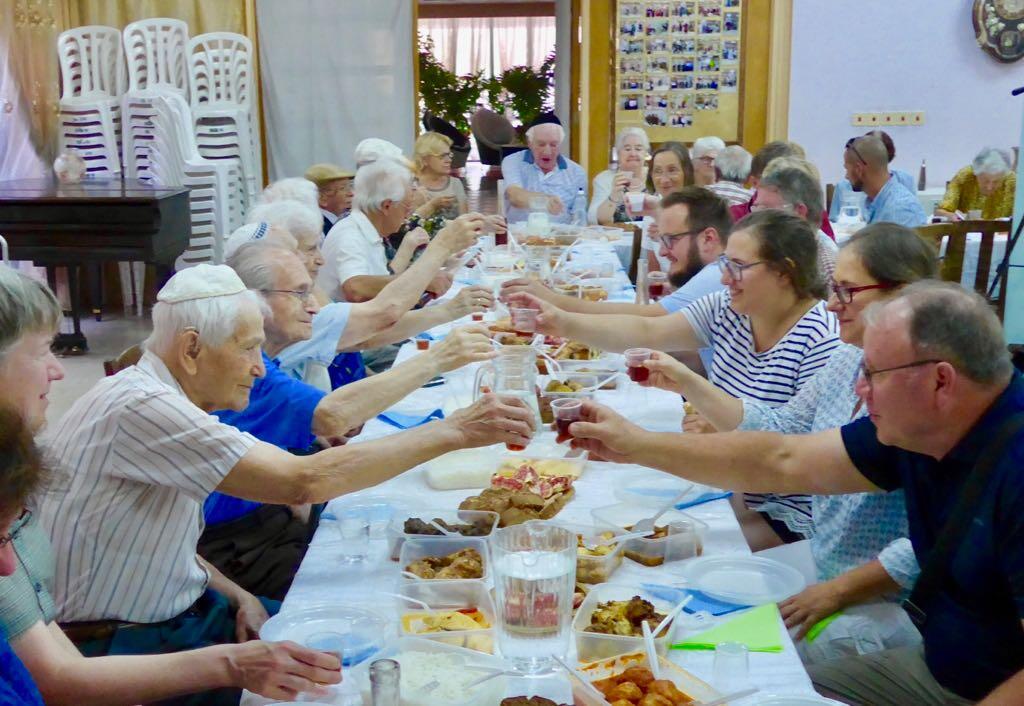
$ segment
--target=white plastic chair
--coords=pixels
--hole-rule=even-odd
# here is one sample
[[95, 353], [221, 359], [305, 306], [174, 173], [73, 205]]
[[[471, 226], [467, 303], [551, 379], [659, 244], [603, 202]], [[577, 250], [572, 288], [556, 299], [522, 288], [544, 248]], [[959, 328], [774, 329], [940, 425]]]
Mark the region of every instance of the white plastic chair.
[[188, 26], [184, 21], [168, 18], [151, 18], [128, 24], [123, 31], [123, 41], [128, 73], [129, 91], [161, 89], [187, 95], [188, 85], [185, 51], [188, 40]]

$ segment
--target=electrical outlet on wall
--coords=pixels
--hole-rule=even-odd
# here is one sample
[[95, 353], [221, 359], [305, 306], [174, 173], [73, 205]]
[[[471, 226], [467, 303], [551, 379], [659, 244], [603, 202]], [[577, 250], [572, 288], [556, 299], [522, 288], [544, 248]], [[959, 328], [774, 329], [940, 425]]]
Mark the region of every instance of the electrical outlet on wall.
[[877, 126], [881, 124], [881, 114], [877, 113], [870, 113], [866, 115], [867, 120], [865, 124], [873, 127]]
[[917, 112], [913, 112], [908, 114], [908, 123], [915, 126], [923, 125], [925, 121], [925, 114], [922, 110]]
[[863, 113], [855, 113], [851, 115], [851, 124], [855, 126], [862, 126], [866, 125], [866, 115]]

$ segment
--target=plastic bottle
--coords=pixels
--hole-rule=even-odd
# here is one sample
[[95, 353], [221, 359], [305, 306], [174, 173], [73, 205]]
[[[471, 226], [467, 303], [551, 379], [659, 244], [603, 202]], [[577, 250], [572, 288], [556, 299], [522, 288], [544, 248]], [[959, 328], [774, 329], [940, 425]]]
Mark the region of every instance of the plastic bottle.
[[635, 303], [639, 304], [643, 304], [647, 303], [647, 282], [648, 266], [647, 251], [642, 250], [637, 260], [637, 271], [635, 287], [636, 294]]
[[576, 196], [573, 200], [571, 211], [571, 222], [573, 225], [584, 226], [587, 224], [587, 206], [585, 193], [582, 187], [578, 189]]
[[371, 663], [369, 670], [373, 706], [400, 706], [400, 666], [397, 661], [389, 659], [380, 659]]
[[917, 191], [925, 191], [927, 182], [926, 175], [926, 162], [923, 158], [919, 171], [917, 186]]

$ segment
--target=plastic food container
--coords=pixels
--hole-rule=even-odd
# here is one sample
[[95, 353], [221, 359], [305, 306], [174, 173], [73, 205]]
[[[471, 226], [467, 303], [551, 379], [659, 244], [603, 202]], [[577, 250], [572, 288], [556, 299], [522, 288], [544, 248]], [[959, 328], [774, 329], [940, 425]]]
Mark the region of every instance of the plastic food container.
[[[657, 613], [668, 614], [675, 605], [656, 597], [636, 585], [607, 583], [592, 587], [575, 615], [572, 626], [580, 662], [588, 662], [605, 659], [644, 649], [643, 637], [635, 637], [586, 632], [585, 628], [591, 624], [591, 617], [598, 604], [610, 601], [627, 601], [635, 596], [639, 596], [653, 604]], [[665, 655], [674, 626], [674, 620], [665, 632], [654, 640], [656, 651], [659, 655]]]
[[[269, 641], [289, 640], [304, 645], [317, 633], [338, 633], [343, 636], [336, 648], [342, 652], [343, 666], [350, 667], [363, 663], [376, 655], [385, 645], [388, 639], [394, 632], [394, 625], [392, 621], [377, 613], [365, 609], [342, 605], [332, 606], [321, 605], [281, 612], [267, 620], [259, 631], [261, 639]], [[333, 646], [316, 645], [321, 649]]]
[[[637, 538], [626, 541], [623, 552], [624, 556], [646, 566], [660, 566], [665, 562], [666, 556], [683, 558], [683, 536], [668, 535], [657, 539]], [[653, 514], [651, 507], [626, 503], [617, 504], [594, 509], [591, 513], [596, 525], [613, 527], [627, 531], [637, 522]], [[700, 520], [680, 511], [670, 509], [660, 517], [657, 523], [658, 528], [679, 521], [687, 521], [693, 524], [697, 532], [696, 554], [701, 556], [706, 539], [708, 526]]]
[[[494, 652], [496, 624], [496, 613], [491, 593], [482, 581], [467, 580], [463, 581], [423, 581], [401, 585], [398, 589], [398, 594], [424, 602], [432, 609], [427, 611], [408, 601], [397, 599], [399, 633], [403, 636], [413, 636], [490, 654]], [[417, 618], [434, 613], [462, 609], [475, 609], [482, 613], [489, 627], [475, 630], [441, 631], [426, 633], [416, 633], [413, 629], [417, 622]]]
[[480, 554], [483, 566], [482, 575], [478, 580], [488, 581], [490, 573], [490, 559], [487, 540], [482, 538], [454, 537], [419, 537], [421, 538], [406, 539], [402, 544], [399, 555], [400, 579], [400, 585], [411, 582], [427, 581], [441, 583], [468, 579], [426, 579], [414, 577], [406, 572], [406, 568], [414, 561], [429, 557], [444, 557], [465, 548], [473, 548]]
[[532, 465], [541, 475], [552, 475], [556, 476], [565, 475], [577, 478], [581, 477], [586, 467], [589, 453], [583, 451], [582, 455], [570, 457], [542, 454], [504, 454], [500, 458], [494, 472], [514, 471], [524, 464]]
[[[664, 657], [659, 655], [658, 661], [662, 678], [673, 682], [677, 688], [697, 702], [710, 701], [723, 695], [708, 684]], [[650, 667], [645, 653], [629, 653], [610, 659], [606, 659], [580, 665], [577, 670], [589, 683], [617, 675], [632, 667]], [[608, 706], [607, 701], [592, 694], [574, 673], [570, 673], [569, 677], [575, 706]]]
[[[598, 584], [607, 582], [616, 569], [621, 565], [622, 559], [623, 542], [618, 542], [612, 548], [611, 552], [602, 556], [593, 556], [577, 553], [576, 582], [584, 584]], [[555, 520], [554, 523], [567, 529], [585, 538], [598, 539], [601, 532], [610, 531], [619, 535], [622, 531], [615, 528], [596, 527], [591, 524], [574, 523]]]
[[483, 488], [489, 486], [492, 469], [493, 451], [487, 448], [473, 448], [454, 451], [438, 457], [426, 463], [424, 475], [429, 486], [436, 490], [449, 490]]
[[[487, 669], [474, 669], [479, 666], [497, 669], [508, 669], [508, 663], [501, 658], [431, 640], [409, 637], [399, 639], [380, 654], [380, 658], [397, 659], [401, 665], [401, 706], [436, 706], [443, 703], [447, 706], [474, 706], [499, 703], [506, 691], [508, 684], [507, 677], [503, 675], [489, 680], [471, 689], [460, 698], [448, 698], [440, 689], [424, 693], [423, 687], [435, 679], [445, 684], [452, 679], [471, 681], [487, 674]], [[449, 659], [457, 665], [452, 667], [452, 672], [413, 673], [402, 656], [410, 653], [420, 653]], [[358, 679], [364, 703], [370, 703], [371, 696], [368, 673], [362, 671], [353, 677]]]
[[542, 424], [552, 424], [554, 420], [551, 408], [551, 402], [556, 399], [564, 398], [593, 399], [595, 392], [591, 390], [586, 392], [556, 391], [548, 391], [547, 386], [552, 382], [560, 382], [565, 383], [574, 382], [586, 388], [594, 388], [600, 380], [596, 375], [586, 373], [568, 372], [550, 373], [548, 381], [542, 385], [539, 400], [539, 408]]
[[460, 510], [432, 510], [411, 511], [405, 516], [394, 516], [387, 527], [386, 536], [388, 540], [389, 554], [393, 561], [399, 561], [402, 546], [407, 539], [414, 538], [442, 538], [442, 535], [408, 534], [404, 532], [404, 524], [407, 519], [418, 518], [426, 522], [436, 519], [440, 519], [449, 524], [473, 524], [477, 521], [489, 523], [490, 528], [485, 537], [489, 537], [497, 526], [500, 517], [497, 513], [488, 511]]

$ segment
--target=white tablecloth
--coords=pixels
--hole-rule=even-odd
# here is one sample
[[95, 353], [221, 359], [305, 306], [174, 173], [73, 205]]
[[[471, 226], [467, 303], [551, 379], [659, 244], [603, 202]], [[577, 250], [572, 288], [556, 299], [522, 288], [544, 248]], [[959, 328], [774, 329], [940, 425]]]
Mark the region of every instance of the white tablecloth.
[[[371, 558], [365, 567], [353, 568], [339, 564], [340, 540], [335, 522], [325, 520], [319, 527], [283, 605], [282, 613], [316, 603], [332, 602], [363, 606], [397, 617], [395, 599], [380, 592], [393, 591], [398, 578], [399, 566], [387, 557], [386, 540], [371, 540]], [[639, 425], [655, 431], [679, 431], [682, 418], [682, 404], [678, 395], [628, 384], [621, 390], [598, 392], [598, 400], [618, 410]], [[357, 502], [360, 495], [388, 496], [424, 510], [454, 508], [474, 490], [436, 491], [427, 486], [423, 467], [417, 467], [373, 488], [330, 501], [326, 512], [333, 512], [342, 504]], [[781, 653], [750, 653], [750, 680], [764, 692], [789, 694], [814, 693], [811, 684], [788, 634], [780, 627], [784, 649]], [[617, 480], [628, 474], [661, 475], [659, 471], [632, 466], [591, 462], [585, 474], [575, 484], [576, 496], [561, 512], [557, 519], [589, 522], [591, 509], [617, 502], [613, 489]], [[704, 554], [750, 554], [728, 500], [717, 500], [686, 511], [710, 525]], [[511, 679], [507, 695], [540, 695], [571, 702], [567, 681], [560, 674], [544, 679]], [[668, 567], [646, 568], [625, 559], [612, 578], [615, 583], [678, 583]], [[419, 389], [395, 408], [404, 412], [429, 411], [443, 406], [453, 392], [448, 385]], [[703, 679], [710, 681], [713, 656], [712, 652], [670, 651], [670, 658]], [[396, 429], [376, 419], [368, 421], [355, 443], [398, 433]], [[540, 433], [526, 453], [536, 448], [552, 448], [555, 434], [548, 431]], [[243, 706], [256, 706], [271, 702], [247, 693], [242, 699]], [[400, 351], [396, 364], [418, 353], [408, 344]], [[756, 704], [756, 697], [735, 703]], [[505, 451], [501, 446], [495, 448], [495, 457]], [[442, 333], [446, 327], [438, 327], [432, 333]], [[628, 298], [628, 290], [619, 297]]]

